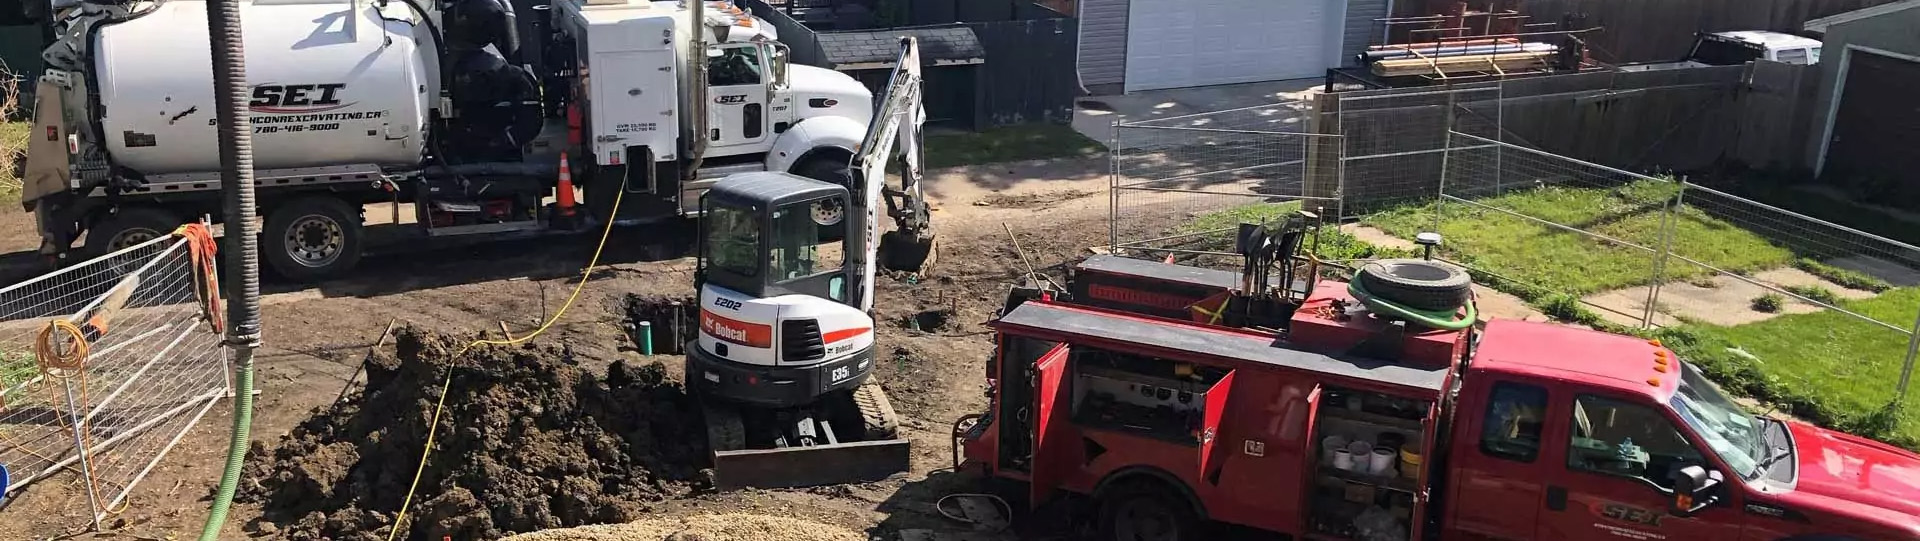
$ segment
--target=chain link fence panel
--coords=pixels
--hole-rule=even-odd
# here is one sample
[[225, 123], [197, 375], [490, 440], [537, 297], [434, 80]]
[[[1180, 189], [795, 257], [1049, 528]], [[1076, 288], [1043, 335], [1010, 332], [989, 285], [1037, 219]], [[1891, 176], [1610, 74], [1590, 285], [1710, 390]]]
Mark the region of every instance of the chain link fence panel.
[[9, 493], [65, 472], [77, 473], [81, 482], [59, 486], [43, 497], [59, 497], [75, 502], [71, 507], [89, 509], [93, 522], [126, 509], [131, 490], [219, 399], [228, 396], [227, 364], [220, 336], [209, 323], [203, 270], [186, 238], [164, 236], [0, 290], [0, 441], [0, 460], [10, 471]]

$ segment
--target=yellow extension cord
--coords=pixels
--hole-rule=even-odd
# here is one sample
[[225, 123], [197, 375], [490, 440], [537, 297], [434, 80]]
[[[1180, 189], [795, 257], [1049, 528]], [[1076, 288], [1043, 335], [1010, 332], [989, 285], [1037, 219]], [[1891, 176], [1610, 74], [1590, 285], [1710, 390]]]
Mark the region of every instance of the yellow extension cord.
[[[80, 402], [88, 403], [88, 391], [84, 371], [86, 359], [90, 354], [91, 345], [86, 336], [86, 332], [78, 325], [66, 319], [56, 319], [41, 329], [35, 344], [35, 352], [43, 375], [52, 379], [65, 379], [80, 376]], [[69, 339], [70, 348], [64, 354], [54, 344], [56, 332], [65, 333]], [[91, 434], [81, 430], [79, 423], [66, 428], [73, 429], [86, 444], [81, 450], [91, 447]], [[109, 508], [103, 510], [110, 516], [119, 514], [130, 507], [132, 498], [126, 498], [118, 510]], [[85, 481], [92, 485], [93, 492], [99, 493], [97, 480], [90, 477]], [[57, 461], [47, 459], [36, 452], [28, 452], [51, 463]], [[92, 458], [88, 458], [86, 467], [92, 468]]]
[[[521, 337], [504, 340], [477, 340], [462, 347], [454, 356], [458, 357], [473, 348], [482, 345], [513, 345], [526, 342], [542, 334], [561, 318], [576, 301], [589, 281], [591, 272], [595, 268], [613, 228], [613, 223], [625, 191], [625, 178], [616, 191], [613, 204], [606, 218], [607, 224], [588, 264], [582, 272], [582, 278], [562, 306], [550, 318], [534, 331]], [[406, 513], [414, 496], [435, 442], [438, 423], [441, 418], [445, 400], [452, 377], [452, 366], [448, 367], [442, 383], [422, 455], [409, 489], [387, 539], [392, 541], [405, 525]]]

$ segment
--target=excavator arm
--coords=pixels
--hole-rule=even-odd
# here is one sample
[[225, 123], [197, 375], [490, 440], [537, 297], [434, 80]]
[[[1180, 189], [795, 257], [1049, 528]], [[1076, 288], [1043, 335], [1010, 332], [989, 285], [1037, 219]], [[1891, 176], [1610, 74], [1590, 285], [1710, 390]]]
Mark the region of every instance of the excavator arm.
[[[920, 272], [933, 264], [936, 252], [929, 208], [920, 184], [924, 159], [922, 76], [917, 41], [912, 37], [901, 37], [894, 71], [880, 97], [868, 130], [852, 161], [855, 185], [850, 187], [856, 207], [850, 214], [862, 220], [862, 234], [848, 243], [848, 253], [858, 259], [856, 268], [860, 274], [856, 305], [864, 311], [871, 311], [876, 267], [899, 271]], [[897, 187], [889, 185], [886, 170], [896, 156], [900, 158], [900, 182]], [[883, 208], [894, 224], [893, 230], [882, 233], [879, 213]]]

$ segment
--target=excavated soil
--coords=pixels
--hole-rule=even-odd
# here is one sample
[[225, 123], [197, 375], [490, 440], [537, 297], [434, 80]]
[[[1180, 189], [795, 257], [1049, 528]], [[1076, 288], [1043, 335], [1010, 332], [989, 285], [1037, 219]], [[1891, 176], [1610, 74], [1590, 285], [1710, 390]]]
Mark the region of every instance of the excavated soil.
[[588, 526], [523, 534], [507, 538], [501, 541], [761, 541], [766, 540], [789, 541], [865, 541], [867, 536], [839, 527], [784, 517], [735, 513], [689, 517], [681, 519], [654, 519], [625, 524]]
[[704, 440], [692, 402], [658, 363], [635, 368], [616, 361], [603, 379], [584, 370], [564, 348], [483, 346], [455, 355], [468, 340], [407, 328], [396, 333], [394, 353], [377, 355], [367, 366], [367, 389], [361, 396], [318, 410], [283, 438], [270, 455], [257, 448], [246, 469], [241, 500], [262, 504], [268, 523], [257, 528], [280, 539], [384, 540], [414, 476], [443, 377], [451, 376], [433, 451], [406, 520], [406, 539], [496, 539], [513, 533], [589, 524], [630, 522], [650, 511], [649, 503], [691, 492], [704, 462]]

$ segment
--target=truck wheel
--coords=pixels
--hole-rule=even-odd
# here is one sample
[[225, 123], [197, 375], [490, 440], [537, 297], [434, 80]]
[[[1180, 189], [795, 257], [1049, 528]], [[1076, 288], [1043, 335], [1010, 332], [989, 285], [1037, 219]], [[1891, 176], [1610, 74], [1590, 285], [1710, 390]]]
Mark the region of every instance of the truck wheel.
[[703, 417], [705, 421], [709, 446], [712, 451], [731, 451], [744, 449], [746, 445], [744, 422], [740, 414], [727, 406], [703, 406]]
[[[836, 184], [851, 189], [853, 180], [849, 163], [840, 162], [827, 158], [811, 158], [793, 169], [794, 173], [807, 178]], [[814, 222], [820, 226], [819, 242], [833, 242], [841, 240], [846, 235], [845, 217], [846, 209], [851, 206], [848, 201], [835, 208], [814, 208]]]
[[85, 255], [90, 258], [104, 255], [170, 234], [184, 222], [173, 213], [164, 209], [151, 207], [121, 207], [88, 228], [84, 243]]
[[1099, 541], [1186, 541], [1198, 538], [1198, 521], [1191, 508], [1180, 501], [1174, 493], [1152, 483], [1131, 482], [1115, 487], [1099, 498]]
[[316, 196], [297, 199], [279, 206], [268, 213], [263, 234], [265, 254], [273, 268], [284, 277], [298, 281], [313, 281], [340, 275], [356, 265], [362, 254], [362, 228], [359, 213], [344, 201], [333, 197]]
[[887, 396], [879, 385], [874, 383], [865, 383], [855, 389], [853, 393], [854, 404], [860, 416], [863, 429], [863, 441], [881, 441], [895, 439], [898, 435], [898, 417]]

